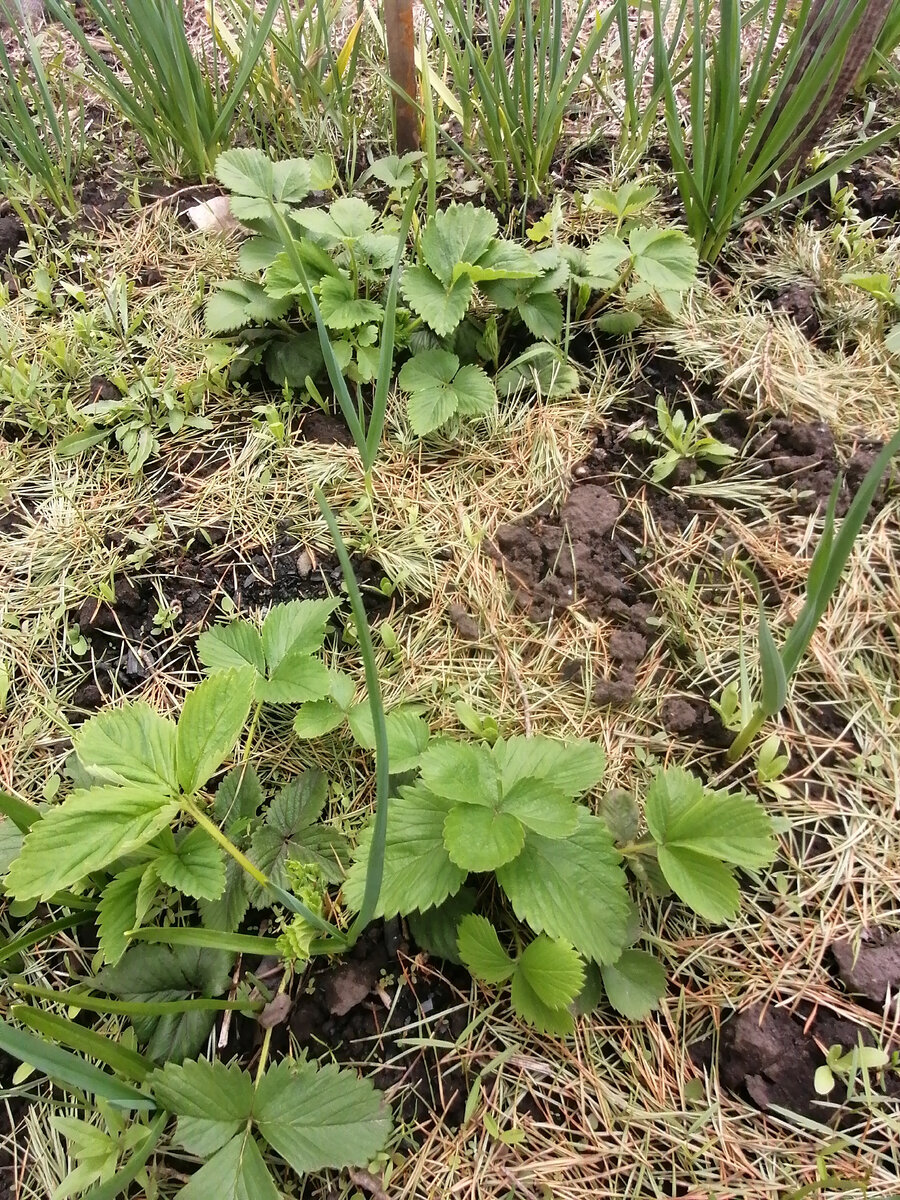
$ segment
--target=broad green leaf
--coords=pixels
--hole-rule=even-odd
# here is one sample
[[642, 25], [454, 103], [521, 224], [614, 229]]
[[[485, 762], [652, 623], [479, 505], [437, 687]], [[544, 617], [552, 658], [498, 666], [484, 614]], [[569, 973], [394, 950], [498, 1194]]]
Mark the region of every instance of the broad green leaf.
[[[392, 799], [389, 805], [384, 863], [384, 877], [375, 916], [391, 916], [430, 909], [458, 891], [465, 880], [467, 872], [452, 862], [443, 844], [443, 825], [453, 802], [435, 795], [420, 786], [401, 789], [399, 796]], [[351, 910], [358, 911], [362, 902], [372, 831], [371, 824], [362, 834], [356, 851], [354, 863], [344, 884], [344, 899]]]
[[536, 393], [547, 399], [565, 397], [577, 392], [579, 385], [579, 373], [559, 347], [537, 342], [497, 374], [495, 381], [496, 389], [500, 395], [508, 398], [522, 389]]
[[[307, 238], [292, 239], [292, 254], [284, 250], [274, 256], [265, 269], [264, 287], [267, 294], [277, 299], [298, 297], [306, 299], [308, 285], [325, 277], [339, 276], [338, 268], [325, 250]], [[306, 278], [301, 277], [296, 266], [295, 257], [299, 259]]]
[[500, 797], [500, 786], [495, 758], [484, 744], [442, 739], [431, 743], [420, 760], [421, 781], [432, 793], [457, 801], [497, 808]]
[[624, 873], [619, 866], [620, 856], [603, 821], [579, 808], [579, 826], [575, 834], [566, 839], [548, 839], [528, 831], [522, 854], [496, 872], [498, 881], [510, 900], [516, 916], [536, 931], [571, 944], [584, 956], [599, 962], [616, 961], [627, 941], [632, 910]]
[[420, 251], [427, 268], [446, 285], [450, 285], [456, 265], [461, 262], [475, 264], [489, 248], [498, 231], [497, 219], [486, 209], [469, 203], [462, 205], [451, 203], [446, 209], [436, 212], [423, 231], [420, 243]]
[[632, 841], [637, 835], [640, 824], [640, 810], [636, 800], [632, 794], [621, 789], [616, 789], [605, 794], [601, 800], [600, 813], [617, 843], [622, 844]]
[[91, 774], [116, 783], [156, 786], [163, 791], [177, 791], [175, 764], [175, 727], [172, 721], [162, 716], [144, 702], [135, 702], [119, 708], [101, 712], [87, 721], [75, 735], [73, 745], [80, 762]]
[[[277, 887], [286, 888], [289, 882], [285, 867], [288, 860], [317, 864], [331, 883], [339, 883], [343, 877], [343, 867], [346, 857], [346, 840], [335, 828], [317, 823], [327, 801], [328, 789], [327, 779], [320, 770], [305, 771], [283, 788], [273, 800], [265, 816], [265, 824], [256, 829], [251, 840], [249, 857]], [[257, 906], [270, 902], [270, 897], [255, 881], [247, 879], [247, 888], [252, 902]]]
[[238, 619], [227, 625], [215, 627], [202, 633], [197, 640], [197, 655], [203, 665], [214, 671], [251, 667], [260, 674], [264, 674], [266, 665], [261, 636], [256, 628], [248, 620]]
[[460, 959], [474, 977], [488, 984], [499, 984], [511, 978], [517, 965], [501, 944], [495, 928], [490, 921], [481, 916], [472, 914], [463, 917], [458, 926], [457, 946]]
[[192, 794], [202, 787], [233, 749], [249, 713], [252, 700], [255, 672], [249, 668], [219, 672], [205, 680], [186, 696], [177, 727], [177, 769], [179, 782], [185, 793]]
[[643, 282], [658, 290], [685, 291], [696, 283], [698, 260], [697, 252], [691, 240], [679, 230], [639, 227], [632, 230], [629, 236], [629, 246], [634, 258], [634, 271]]
[[885, 336], [884, 343], [885, 348], [889, 353], [900, 355], [900, 324], [896, 324], [890, 329]]
[[215, 167], [216, 178], [225, 188], [240, 195], [259, 198], [266, 198], [273, 195], [274, 187], [274, 172], [272, 160], [260, 150], [255, 148], [237, 148], [220, 154], [216, 160]]
[[574, 833], [578, 825], [578, 810], [574, 802], [561, 791], [546, 780], [525, 778], [518, 781], [508, 790], [504, 790], [500, 811], [512, 814], [527, 828], [548, 838], [566, 837]]
[[475, 364], [464, 364], [457, 372], [453, 380], [453, 387], [457, 397], [457, 412], [467, 416], [479, 416], [488, 414], [494, 410], [497, 400], [495, 387], [484, 370]]
[[585, 264], [588, 274], [602, 281], [607, 286], [613, 287], [627, 261], [631, 258], [632, 254], [627, 245], [616, 235], [604, 235], [596, 240], [586, 253]]
[[0, 1019], [0, 1049], [13, 1058], [25, 1063], [61, 1084], [102, 1098], [118, 1108], [129, 1110], [153, 1110], [154, 1104], [150, 1097], [123, 1083], [113, 1076], [81, 1058], [49, 1042], [45, 1039], [15, 1028]]
[[408, 304], [440, 338], [453, 333], [467, 312], [473, 293], [473, 284], [470, 278], [462, 276], [448, 288], [425, 267], [411, 266], [404, 271], [401, 281], [401, 291]]
[[595, 318], [594, 327], [599, 330], [616, 335], [627, 335], [632, 333], [643, 324], [643, 320], [640, 314], [632, 311], [614, 311], [605, 313]]
[[265, 271], [278, 255], [283, 253], [280, 239], [264, 235], [257, 235], [248, 239], [241, 245], [238, 257], [239, 270], [248, 275], [258, 271]]
[[257, 1129], [266, 1142], [300, 1175], [327, 1167], [367, 1164], [383, 1147], [391, 1128], [390, 1114], [381, 1096], [369, 1081], [358, 1078], [353, 1072], [330, 1065], [318, 1069], [308, 1062], [292, 1063], [284, 1060], [264, 1074], [257, 1088], [253, 1109]]
[[417, 945], [433, 957], [440, 958], [456, 963], [461, 963], [457, 941], [458, 926], [463, 917], [473, 912], [477, 896], [474, 888], [462, 887], [455, 895], [450, 897], [440, 905], [421, 912], [412, 912], [407, 917], [410, 929]]
[[731, 869], [718, 860], [693, 850], [678, 845], [673, 847], [659, 846], [658, 861], [666, 881], [683, 902], [708, 921], [720, 923], [732, 919], [737, 913], [740, 902], [739, 890]]
[[574, 1020], [572, 1014], [567, 1007], [556, 1008], [546, 1005], [532, 987], [526, 974], [517, 970], [512, 979], [511, 998], [513, 1008], [517, 1015], [543, 1033], [564, 1036], [571, 1033], [574, 1028]]
[[100, 902], [98, 916], [99, 946], [105, 961], [114, 964], [123, 956], [130, 942], [126, 934], [137, 925], [137, 899], [145, 866], [141, 864], [121, 872], [106, 885]]
[[213, 812], [218, 823], [227, 829], [236, 822], [246, 823], [255, 817], [264, 799], [258, 775], [254, 766], [249, 763], [242, 763], [228, 772], [219, 785], [216, 791], [213, 804]]
[[289, 655], [314, 654], [322, 647], [331, 614], [340, 606], [340, 600], [302, 600], [276, 605], [267, 614], [262, 627], [262, 638], [266, 662], [270, 673]]
[[162, 853], [156, 858], [154, 865], [157, 875], [164, 883], [185, 895], [198, 899], [214, 900], [219, 898], [225, 890], [226, 876], [223, 852], [203, 829], [197, 827], [176, 838], [176, 844], [173, 849]]
[[332, 699], [328, 698], [304, 703], [294, 719], [293, 728], [298, 737], [305, 739], [313, 739], [326, 735], [341, 726], [347, 718], [347, 712]]
[[275, 383], [282, 384], [286, 383], [297, 388], [304, 388], [306, 377], [316, 378], [323, 366], [324, 360], [316, 330], [304, 330], [295, 333], [286, 338], [279, 338], [271, 343], [265, 353], [264, 361], [266, 372]]
[[659, 960], [647, 952], [632, 949], [625, 951], [616, 962], [602, 965], [601, 971], [604, 988], [611, 1005], [621, 1014], [631, 1020], [642, 1020], [655, 1008], [665, 993], [666, 983], [665, 969]]
[[364, 235], [371, 229], [377, 214], [365, 201], [354, 197], [342, 197], [332, 203], [327, 212], [320, 208], [305, 208], [292, 213], [292, 219], [331, 246], [341, 243], [351, 242]]
[[230, 933], [238, 928], [250, 904], [246, 883], [247, 876], [242, 867], [229, 856], [225, 863], [225, 888], [221, 895], [215, 900], [200, 902], [200, 911], [203, 924], [206, 928]]
[[525, 832], [523, 826], [514, 816], [477, 805], [457, 803], [448, 814], [444, 824], [444, 844], [452, 862], [470, 872], [482, 872], [495, 870], [512, 861], [521, 851], [524, 844]]
[[273, 163], [273, 198], [284, 203], [298, 204], [305, 199], [311, 190], [323, 190], [331, 185], [321, 183], [321, 165], [315, 161], [298, 158], [290, 158]]
[[302, 703], [312, 700], [320, 700], [326, 696], [331, 686], [331, 672], [319, 658], [302, 651], [291, 650], [272, 671], [268, 679], [257, 677], [254, 695], [257, 700], [270, 703], [287, 704]]
[[5, 875], [13, 861], [18, 857], [21, 852], [24, 836], [22, 832], [8, 816], [0, 818], [0, 876]]
[[708, 790], [697, 777], [680, 767], [671, 767], [657, 772], [647, 791], [645, 803], [645, 816], [650, 832], [660, 846], [681, 847], [749, 869], [765, 866], [774, 860], [775, 848], [771, 820], [763, 807], [747, 794]]
[[24, 840], [22, 852], [12, 865], [6, 881], [6, 892], [16, 899], [48, 898], [56, 892], [79, 883], [85, 876], [142, 847], [172, 822], [178, 813], [178, 804], [151, 788], [132, 785], [124, 787], [102, 787], [72, 793], [61, 805], [48, 809], [42, 820], [36, 823]]
[[494, 748], [495, 759], [500, 769], [504, 793], [508, 793], [521, 779], [538, 779], [550, 782], [555, 790], [573, 798], [596, 787], [603, 776], [606, 764], [605, 753], [597, 743], [588, 740], [566, 741], [539, 735], [529, 737], [516, 736], [497, 742]]
[[[194, 947], [139, 944], [130, 948], [116, 965], [104, 967], [93, 979], [92, 987], [123, 1000], [143, 1002], [183, 1000], [194, 997], [217, 997], [228, 991], [231, 985], [232, 953]], [[186, 1012], [162, 1016], [134, 1016], [132, 1022], [139, 1041], [146, 1044], [146, 1055], [157, 1063], [172, 1061], [177, 1063], [196, 1056], [204, 1045], [215, 1020], [215, 1012], [191, 1010]]]
[[281, 1200], [281, 1194], [275, 1186], [256, 1141], [248, 1129], [244, 1129], [228, 1142], [191, 1177], [186, 1185], [177, 1193], [176, 1200]]
[[520, 317], [535, 338], [549, 342], [556, 342], [561, 336], [564, 319], [562, 304], [558, 295], [551, 293], [536, 293], [528, 295], [520, 301], [517, 307]]
[[341, 276], [323, 278], [319, 287], [319, 307], [327, 328], [338, 330], [350, 329], [372, 322], [379, 322], [383, 314], [383, 306], [375, 301], [359, 297], [350, 279]]
[[[400, 774], [413, 769], [417, 766], [430, 738], [430, 730], [427, 723], [414, 708], [399, 708], [385, 714], [389, 763], [391, 774]], [[348, 716], [351, 731], [356, 742], [365, 749], [375, 750], [375, 737], [371, 709], [368, 702], [363, 702], [349, 710]]]
[[205, 324], [207, 333], [213, 335], [231, 332], [247, 326], [262, 325], [280, 320], [291, 308], [292, 302], [290, 297], [274, 298], [258, 283], [245, 280], [231, 280], [220, 285], [207, 301], [205, 311]]
[[153, 1072], [148, 1081], [158, 1105], [177, 1116], [176, 1141], [190, 1153], [206, 1158], [220, 1149], [249, 1121], [254, 1099], [253, 1077], [234, 1062], [227, 1066], [219, 1061], [211, 1062], [201, 1058], [178, 1065], [171, 1062]]
[[529, 986], [544, 1005], [552, 1009], [564, 1008], [573, 1003], [583, 987], [585, 972], [581, 956], [570, 946], [541, 934], [524, 949], [516, 964], [516, 973], [524, 976]]

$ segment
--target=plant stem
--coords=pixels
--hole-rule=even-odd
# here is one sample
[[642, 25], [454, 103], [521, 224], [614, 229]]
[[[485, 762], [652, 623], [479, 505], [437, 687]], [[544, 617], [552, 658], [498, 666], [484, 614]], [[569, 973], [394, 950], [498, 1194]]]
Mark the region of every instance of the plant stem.
[[757, 705], [752, 712], [748, 720], [744, 723], [727, 752], [729, 762], [738, 762], [746, 752], [750, 744], [764, 724], [766, 716], [762, 706]]

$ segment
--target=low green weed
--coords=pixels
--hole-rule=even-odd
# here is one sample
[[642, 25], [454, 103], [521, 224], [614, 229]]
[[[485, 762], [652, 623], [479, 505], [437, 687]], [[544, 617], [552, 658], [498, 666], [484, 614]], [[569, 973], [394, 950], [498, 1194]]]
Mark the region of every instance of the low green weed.
[[[890, 277], [883, 273], [868, 275], [849, 273], [841, 277], [841, 282], [852, 284], [876, 298], [882, 306], [882, 311], [896, 317], [900, 317], [900, 285], [892, 287]], [[880, 331], [883, 335], [885, 348], [893, 354], [900, 354], [900, 321], [888, 328], [882, 320], [882, 327]]]
[[654, 461], [651, 471], [652, 483], [662, 483], [673, 474], [682, 463], [692, 464], [692, 480], [698, 476], [702, 477], [702, 464], [708, 463], [717, 468], [725, 466], [737, 456], [736, 448], [719, 441], [709, 431], [722, 414], [714, 413], [701, 416], [694, 407], [694, 415], [690, 419], [682, 409], [670, 410], [664, 397], [659, 396], [656, 403], [657, 421], [660, 437], [644, 434], [651, 444], [662, 449], [663, 453]]

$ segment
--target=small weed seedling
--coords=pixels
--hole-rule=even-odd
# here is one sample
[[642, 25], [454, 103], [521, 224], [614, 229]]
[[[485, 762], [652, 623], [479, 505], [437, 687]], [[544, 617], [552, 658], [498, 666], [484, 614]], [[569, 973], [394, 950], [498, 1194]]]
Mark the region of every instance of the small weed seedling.
[[[894, 317], [900, 317], [900, 286], [892, 288], [889, 275], [884, 274], [868, 275], [848, 274], [841, 277], [841, 281], [851, 284], [865, 291], [876, 298], [881, 303], [883, 312], [889, 313]], [[889, 329], [885, 328], [886, 323], [882, 318], [882, 332], [885, 347], [890, 353], [900, 355], [900, 320]]]
[[671, 412], [663, 396], [658, 396], [656, 404], [657, 420], [660, 436], [646, 435], [652, 444], [663, 449], [662, 455], [654, 462], [651, 473], [652, 483], [662, 483], [674, 473], [681, 463], [697, 464], [692, 473], [692, 481], [697, 474], [702, 475], [702, 464], [707, 463], [716, 467], [726, 466], [737, 454], [737, 449], [719, 441], [708, 431], [723, 414], [715, 413], [702, 416], [695, 412], [691, 419], [680, 409]]

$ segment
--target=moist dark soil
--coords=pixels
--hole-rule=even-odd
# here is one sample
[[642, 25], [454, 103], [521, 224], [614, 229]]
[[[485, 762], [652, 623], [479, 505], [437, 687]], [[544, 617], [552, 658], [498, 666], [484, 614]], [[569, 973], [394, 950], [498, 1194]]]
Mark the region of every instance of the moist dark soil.
[[[416, 952], [399, 921], [372, 925], [347, 955], [313, 968], [300, 978], [285, 1002], [273, 1007], [271, 1054], [276, 1057], [287, 1052], [289, 1037], [314, 1059], [362, 1066], [377, 1087], [387, 1093], [398, 1119], [411, 1126], [425, 1119], [457, 1127], [462, 1121], [468, 1087], [459, 1059], [442, 1051], [438, 1044], [455, 1041], [468, 1024], [469, 975], [461, 968], [442, 963], [440, 973]], [[235, 1028], [234, 1038], [241, 1053], [253, 1055], [262, 1039], [262, 1028], [243, 1022]], [[410, 1047], [406, 1042], [432, 1040], [438, 1045]]]
[[[853, 1050], [861, 1042], [872, 1047], [876, 1041], [867, 1029], [819, 1007], [809, 1021], [774, 1006], [753, 1005], [733, 1016], [723, 1027], [720, 1039], [718, 1068], [721, 1080], [728, 1089], [764, 1111], [783, 1108], [825, 1124], [845, 1128], [859, 1119], [851, 1103], [847, 1104], [847, 1088], [840, 1078], [828, 1097], [819, 1096], [814, 1087], [815, 1072], [825, 1061], [825, 1051], [832, 1045], [839, 1045], [845, 1050]], [[900, 1073], [888, 1068], [874, 1086], [874, 1090], [894, 1100], [900, 1099]], [[713, 1045], [707, 1040], [691, 1047], [692, 1058], [699, 1065], [710, 1066]], [[857, 1096], [861, 1085], [857, 1079]]]
[[831, 948], [839, 977], [848, 991], [877, 1011], [881, 1011], [888, 994], [896, 995], [900, 986], [900, 932], [892, 933], [880, 928], [865, 931], [857, 947], [849, 939], [835, 943]]
[[[116, 598], [113, 604], [92, 597], [84, 600], [73, 615], [91, 650], [87, 674], [75, 691], [71, 701], [75, 709], [94, 710], [118, 694], [144, 683], [156, 670], [171, 669], [179, 656], [186, 660], [191, 648], [183, 637], [175, 647], [171, 633], [156, 624], [161, 602], [173, 613], [177, 631], [196, 634], [209, 624], [226, 596], [239, 611], [300, 599], [319, 599], [340, 594], [343, 580], [339, 562], [333, 555], [315, 561], [301, 543], [286, 531], [271, 544], [242, 549], [227, 540], [229, 530], [224, 524], [213, 524], [195, 532], [178, 553], [152, 560], [142, 571], [116, 581]], [[381, 579], [378, 564], [360, 559], [353, 564], [361, 585]], [[372, 612], [383, 612], [386, 602], [366, 592]]]

